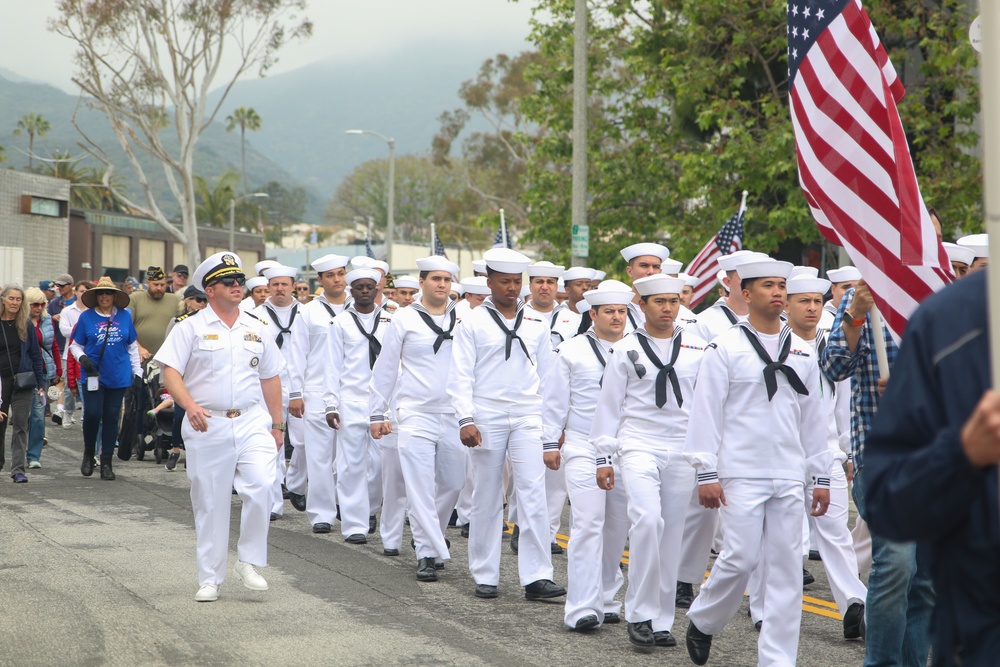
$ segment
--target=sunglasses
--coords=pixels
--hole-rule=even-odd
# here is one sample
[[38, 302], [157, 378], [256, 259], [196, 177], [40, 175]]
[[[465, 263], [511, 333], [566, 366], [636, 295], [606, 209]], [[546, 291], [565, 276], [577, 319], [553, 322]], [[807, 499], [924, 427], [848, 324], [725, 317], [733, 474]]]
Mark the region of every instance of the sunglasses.
[[226, 287], [232, 287], [235, 285], [244, 286], [246, 281], [245, 276], [241, 275], [235, 276], [227, 276], [211, 282], [209, 286], [213, 286], [220, 283]]
[[95, 295], [98, 296], [102, 296], [107, 295], [114, 296], [115, 292], [110, 290], [95, 290]]
[[47, 304], [43, 303], [31, 303], [30, 306], [35, 307], [35, 306], [39, 307], [43, 307]]
[[193, 297], [196, 302], [196, 303], [203, 304], [207, 303], [207, 299], [206, 298], [198, 297]]

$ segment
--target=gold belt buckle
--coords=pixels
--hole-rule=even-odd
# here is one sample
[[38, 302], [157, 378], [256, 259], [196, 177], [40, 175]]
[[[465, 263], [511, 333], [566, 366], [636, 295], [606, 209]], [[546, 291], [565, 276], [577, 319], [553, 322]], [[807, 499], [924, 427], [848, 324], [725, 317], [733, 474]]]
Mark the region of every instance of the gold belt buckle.
[[234, 419], [238, 417], [242, 414], [241, 410], [232, 409], [225, 412], [225, 417], [230, 419]]

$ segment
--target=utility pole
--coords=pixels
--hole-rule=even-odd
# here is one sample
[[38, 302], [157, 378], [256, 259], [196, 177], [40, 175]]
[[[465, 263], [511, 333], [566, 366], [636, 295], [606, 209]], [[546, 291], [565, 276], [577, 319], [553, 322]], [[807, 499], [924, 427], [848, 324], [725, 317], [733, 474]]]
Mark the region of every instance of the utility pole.
[[572, 266], [584, 266], [589, 255], [589, 229], [587, 217], [587, 67], [588, 17], [586, 0], [575, 0], [574, 52], [573, 103], [572, 174], [572, 219], [571, 242]]

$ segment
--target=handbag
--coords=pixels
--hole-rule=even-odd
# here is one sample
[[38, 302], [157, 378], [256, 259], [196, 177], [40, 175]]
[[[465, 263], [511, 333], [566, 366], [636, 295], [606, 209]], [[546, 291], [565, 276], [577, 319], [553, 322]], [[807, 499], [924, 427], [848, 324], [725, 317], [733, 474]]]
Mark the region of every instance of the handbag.
[[[14, 379], [14, 391], [19, 391], [35, 389], [37, 385], [35, 375], [33, 371], [15, 372]], [[6, 330], [1, 328], [3, 335], [9, 363], [13, 369], [12, 359], [9, 353], [9, 348], [7, 345]]]

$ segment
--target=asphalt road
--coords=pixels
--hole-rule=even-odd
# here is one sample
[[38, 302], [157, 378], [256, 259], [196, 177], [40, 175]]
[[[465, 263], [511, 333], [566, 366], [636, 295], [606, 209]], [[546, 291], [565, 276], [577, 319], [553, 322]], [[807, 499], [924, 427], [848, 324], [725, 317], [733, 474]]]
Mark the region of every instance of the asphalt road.
[[[41, 469], [29, 471], [29, 484], [13, 485], [5, 473], [0, 479], [0, 661], [10, 665], [379, 665], [691, 665], [682, 643], [687, 622], [679, 612], [675, 631], [679, 647], [637, 651], [628, 642], [624, 623], [584, 635], [568, 631], [562, 624], [562, 602], [526, 602], [517, 581], [516, 558], [504, 542], [499, 599], [475, 599], [464, 542], [457, 529], [450, 529], [453, 558], [436, 583], [419, 583], [414, 579], [415, 559], [406, 547], [398, 558], [384, 557], [377, 533], [363, 546], [346, 545], [336, 527], [330, 535], [312, 535], [306, 517], [286, 503], [285, 517], [271, 524], [267, 593], [247, 591], [231, 573], [216, 603], [196, 603], [195, 537], [187, 481], [182, 465], [172, 474], [151, 460], [115, 462], [116, 482], [81, 477], [79, 467], [82, 439], [79, 424], [68, 430], [50, 426]], [[805, 611], [799, 653], [799, 666], [861, 665], [864, 645], [843, 639], [840, 620]], [[710, 665], [756, 665], [756, 636], [744, 607], [716, 639]], [[813, 609], [825, 609], [814, 600], [833, 601], [820, 562], [808, 565], [818, 581], [806, 589]], [[231, 564], [234, 560], [240, 502], [234, 497]], [[566, 583], [566, 556], [554, 556], [557, 583]]]

